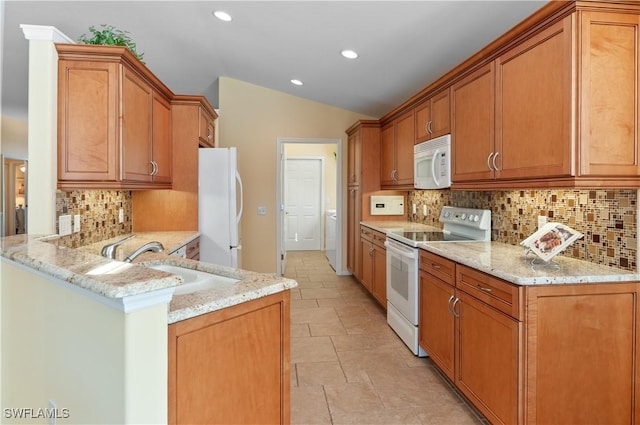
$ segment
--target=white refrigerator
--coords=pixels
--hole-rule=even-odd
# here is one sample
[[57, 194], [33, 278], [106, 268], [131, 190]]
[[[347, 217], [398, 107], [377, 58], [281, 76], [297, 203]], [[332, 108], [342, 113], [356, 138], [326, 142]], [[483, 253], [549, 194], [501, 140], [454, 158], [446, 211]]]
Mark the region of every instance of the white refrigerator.
[[243, 205], [242, 181], [237, 169], [237, 150], [234, 146], [230, 148], [199, 148], [199, 201], [198, 210], [200, 241], [200, 261], [238, 268], [239, 264], [239, 257], [238, 252], [241, 248], [238, 228], [242, 214]]

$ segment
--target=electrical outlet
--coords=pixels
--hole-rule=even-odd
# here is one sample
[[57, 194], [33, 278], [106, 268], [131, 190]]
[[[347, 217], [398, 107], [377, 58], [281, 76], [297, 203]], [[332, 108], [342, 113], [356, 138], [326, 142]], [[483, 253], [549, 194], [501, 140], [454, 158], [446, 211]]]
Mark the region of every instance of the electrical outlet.
[[423, 215], [426, 216], [428, 212], [426, 203], [424, 206], [423, 204]]
[[73, 232], [79, 232], [81, 228], [80, 217], [80, 216], [81, 215], [77, 214], [73, 216]]
[[414, 204], [412, 204], [412, 212], [413, 214], [417, 214], [417, 206], [414, 202]]
[[538, 219], [538, 229], [539, 229], [544, 226], [547, 222], [547, 216], [539, 215], [537, 219]]
[[71, 220], [71, 215], [61, 215], [59, 218], [59, 235], [62, 236], [68, 235], [72, 233]]
[[120, 208], [118, 214], [118, 221], [120, 224], [124, 222], [124, 212], [123, 208]]

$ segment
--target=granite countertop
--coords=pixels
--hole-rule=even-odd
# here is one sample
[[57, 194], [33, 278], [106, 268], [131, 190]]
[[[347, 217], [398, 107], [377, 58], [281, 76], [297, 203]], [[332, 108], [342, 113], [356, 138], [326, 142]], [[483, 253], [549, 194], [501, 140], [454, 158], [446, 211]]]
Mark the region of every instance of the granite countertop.
[[[203, 271], [237, 279], [238, 283], [181, 295], [174, 295], [169, 306], [168, 323], [171, 323], [286, 290], [297, 287], [297, 281], [270, 274], [259, 273], [191, 260], [169, 255], [171, 248], [176, 249], [198, 236], [196, 232], [176, 232], [171, 236], [166, 232], [141, 234], [130, 241], [137, 240], [131, 251], [150, 240], [161, 240], [167, 249], [164, 253], [144, 253], [133, 263], [107, 259], [96, 253], [97, 246], [88, 246], [81, 249], [68, 248], [60, 245], [57, 236], [18, 235], [0, 238], [0, 256], [44, 274], [64, 281], [108, 298], [121, 298], [177, 286], [183, 283], [182, 278], [173, 274], [144, 267], [149, 265], [168, 264]], [[123, 243], [123, 257], [129, 252], [127, 245]], [[112, 239], [94, 245], [101, 247]], [[127, 235], [123, 235], [112, 240], [118, 240]]]
[[[419, 244], [419, 248], [441, 256], [504, 280], [519, 285], [568, 284], [640, 281], [640, 274], [625, 270], [562, 256], [557, 256], [552, 259], [560, 268], [538, 267], [532, 267], [531, 260], [536, 257], [533, 253], [525, 256], [525, 249], [521, 246], [512, 245], [498, 242], [426, 242]], [[406, 221], [363, 221], [361, 224], [384, 233], [391, 231], [417, 231], [422, 230], [431, 231], [439, 229], [432, 226]]]

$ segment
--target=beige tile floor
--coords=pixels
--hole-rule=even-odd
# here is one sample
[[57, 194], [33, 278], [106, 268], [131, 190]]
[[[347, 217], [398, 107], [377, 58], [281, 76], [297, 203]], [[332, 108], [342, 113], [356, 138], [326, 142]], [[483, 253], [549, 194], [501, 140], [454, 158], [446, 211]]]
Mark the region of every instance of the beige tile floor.
[[401, 424], [476, 425], [484, 423], [436, 372], [429, 359], [415, 357], [387, 325], [384, 311], [352, 277], [336, 275], [321, 251], [299, 251], [287, 253], [286, 276], [297, 280], [299, 288], [292, 290], [291, 313], [291, 424]]

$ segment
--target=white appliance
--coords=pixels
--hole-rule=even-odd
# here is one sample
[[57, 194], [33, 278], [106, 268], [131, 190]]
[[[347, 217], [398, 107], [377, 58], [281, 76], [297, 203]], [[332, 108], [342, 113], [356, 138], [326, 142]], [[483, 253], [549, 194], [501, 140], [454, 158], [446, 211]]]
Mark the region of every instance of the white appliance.
[[238, 268], [238, 252], [241, 248], [238, 227], [242, 215], [243, 203], [242, 181], [237, 170], [237, 148], [199, 148], [199, 200], [198, 211], [200, 242], [200, 261]]
[[370, 197], [370, 215], [404, 215], [404, 196], [400, 195], [385, 195], [383, 196], [375, 195]]
[[448, 134], [414, 145], [414, 187], [417, 189], [441, 189], [451, 187], [451, 135]]
[[419, 276], [418, 272], [419, 262], [419, 245], [426, 243], [491, 241], [491, 211], [446, 206], [442, 209], [439, 220], [443, 223], [443, 229], [436, 231], [416, 231], [406, 232], [398, 230], [389, 230], [385, 244], [387, 251], [387, 322], [414, 354], [420, 356], [428, 355], [419, 346], [418, 340], [419, 288]]
[[336, 271], [336, 236], [337, 218], [335, 209], [331, 209], [326, 211], [326, 231], [325, 242], [326, 246], [325, 251], [326, 256], [332, 268]]

